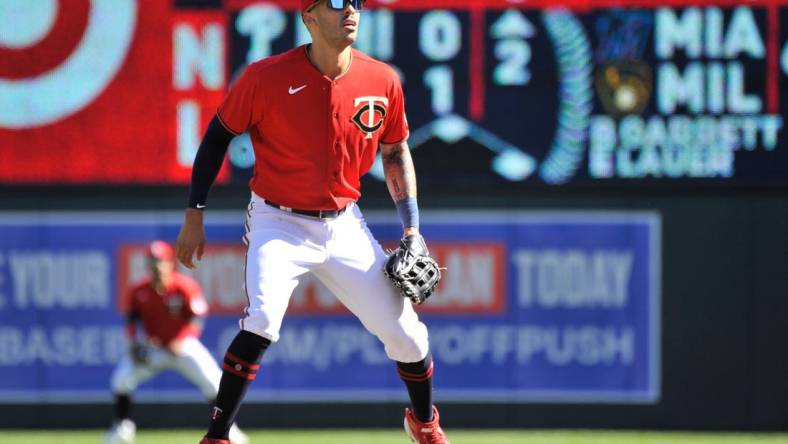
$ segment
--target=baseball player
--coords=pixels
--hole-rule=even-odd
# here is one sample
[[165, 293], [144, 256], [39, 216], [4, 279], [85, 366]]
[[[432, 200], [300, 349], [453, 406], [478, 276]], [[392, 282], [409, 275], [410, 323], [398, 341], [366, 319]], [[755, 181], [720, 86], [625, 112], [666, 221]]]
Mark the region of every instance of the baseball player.
[[[201, 318], [207, 314], [207, 305], [196, 282], [176, 271], [175, 252], [170, 245], [162, 241], [154, 241], [148, 245], [147, 254], [152, 275], [133, 287], [127, 295], [126, 330], [130, 346], [129, 352], [120, 362], [112, 374], [111, 385], [115, 400], [115, 417], [112, 427], [105, 437], [108, 444], [134, 442], [136, 427], [130, 417], [131, 401], [130, 395], [137, 386], [162, 371], [169, 369], [177, 371], [198, 387], [207, 399], [213, 400], [217, 394], [221, 372], [211, 354], [198, 339], [201, 329]], [[249, 440], [234, 424], [231, 428], [232, 443], [245, 444]], [[138, 324], [142, 325], [142, 331], [138, 332]]]
[[189, 203], [176, 246], [178, 259], [187, 267], [195, 267], [194, 258], [201, 259], [205, 242], [203, 215], [208, 191], [220, 168], [231, 138], [249, 131], [256, 158], [243, 240], [247, 247], [245, 278], [248, 306], [239, 324], [241, 329], [226, 352], [218, 397], [212, 412], [209, 429], [201, 444], [226, 444], [229, 431], [250, 382], [256, 377], [263, 352], [278, 339], [290, 295], [306, 272], [315, 274], [383, 345], [389, 358], [393, 360], [411, 398], [411, 407], [405, 410], [405, 430], [414, 443], [448, 443], [440, 426], [438, 412], [432, 402], [432, 361], [428, 348], [428, 333], [409, 301], [401, 296], [382, 273], [387, 256], [369, 231], [356, 201], [360, 196], [360, 177], [370, 170], [379, 148], [382, 154], [387, 184], [403, 224], [405, 238], [420, 240], [415, 173], [407, 142], [408, 130], [401, 83], [392, 68], [352, 48], [357, 35], [363, 0], [300, 0], [302, 19], [311, 35], [312, 43], [251, 64], [233, 85], [209, 125], [194, 162]]

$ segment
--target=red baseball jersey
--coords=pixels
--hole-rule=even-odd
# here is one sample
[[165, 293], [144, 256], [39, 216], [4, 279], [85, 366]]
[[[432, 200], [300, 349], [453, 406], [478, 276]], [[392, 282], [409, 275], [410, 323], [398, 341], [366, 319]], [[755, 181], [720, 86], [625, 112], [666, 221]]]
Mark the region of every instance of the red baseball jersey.
[[404, 97], [399, 77], [391, 67], [354, 49], [349, 71], [335, 79], [326, 78], [309, 60], [305, 45], [249, 65], [231, 88], [218, 110], [218, 117], [228, 130], [237, 135], [248, 130], [253, 144], [256, 161], [250, 187], [259, 196], [290, 208], [313, 210], [333, 210], [342, 208], [360, 197], [360, 179], [372, 166], [380, 143], [397, 143], [407, 139], [409, 132], [404, 110]]
[[152, 341], [161, 345], [167, 345], [174, 339], [189, 336], [198, 336], [199, 332], [191, 325], [191, 320], [196, 316], [204, 316], [207, 312], [207, 305], [198, 284], [190, 278], [176, 272], [173, 277], [173, 281], [165, 290], [165, 294], [159, 294], [150, 279], [145, 280], [130, 290], [128, 298], [130, 313], [135, 313], [139, 318], [143, 326], [146, 336]]

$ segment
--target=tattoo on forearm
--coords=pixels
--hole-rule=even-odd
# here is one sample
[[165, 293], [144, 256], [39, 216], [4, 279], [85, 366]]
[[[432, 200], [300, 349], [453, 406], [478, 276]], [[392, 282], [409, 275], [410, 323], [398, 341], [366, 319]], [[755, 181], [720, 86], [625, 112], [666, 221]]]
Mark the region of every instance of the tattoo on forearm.
[[407, 147], [399, 146], [384, 154], [382, 159], [385, 173], [390, 193], [395, 201], [399, 201], [408, 197], [416, 195], [416, 181], [415, 170]]
[[395, 166], [403, 167], [403, 149], [400, 147], [396, 149], [393, 149], [388, 153], [384, 155], [382, 159], [384, 163], [390, 166]]

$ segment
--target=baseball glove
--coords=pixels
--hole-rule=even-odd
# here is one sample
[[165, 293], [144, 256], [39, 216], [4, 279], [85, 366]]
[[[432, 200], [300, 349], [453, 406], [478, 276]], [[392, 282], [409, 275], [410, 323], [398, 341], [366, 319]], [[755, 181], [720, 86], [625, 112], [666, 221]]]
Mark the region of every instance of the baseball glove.
[[130, 351], [133, 362], [140, 365], [148, 363], [150, 358], [150, 348], [146, 344], [139, 342], [134, 342], [130, 347]]
[[420, 304], [430, 297], [441, 278], [440, 268], [435, 260], [429, 254], [423, 237], [419, 235], [409, 235], [402, 239], [398, 248], [391, 253], [384, 267], [384, 273], [405, 298], [410, 299], [413, 304]]

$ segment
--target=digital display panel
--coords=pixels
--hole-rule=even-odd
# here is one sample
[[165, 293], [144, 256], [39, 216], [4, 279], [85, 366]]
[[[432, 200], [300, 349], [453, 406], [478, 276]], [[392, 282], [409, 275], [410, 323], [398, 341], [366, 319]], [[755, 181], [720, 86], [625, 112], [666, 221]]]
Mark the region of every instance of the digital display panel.
[[[363, 12], [357, 48], [395, 67], [403, 81], [411, 130], [410, 143], [422, 183], [432, 187], [485, 189], [612, 185], [788, 185], [788, 157], [784, 134], [785, 78], [788, 73], [788, 6], [781, 2], [627, 2], [625, 9], [607, 1], [556, 2], [370, 0]], [[36, 3], [0, 12], [4, 30], [0, 35], [0, 183], [188, 183], [191, 165], [202, 133], [225, 92], [246, 64], [310, 41], [293, 0], [189, 2], [74, 0]], [[242, 184], [249, 180], [254, 158], [247, 135], [233, 139], [218, 183]], [[383, 180], [382, 167], [376, 162], [368, 180]]]

